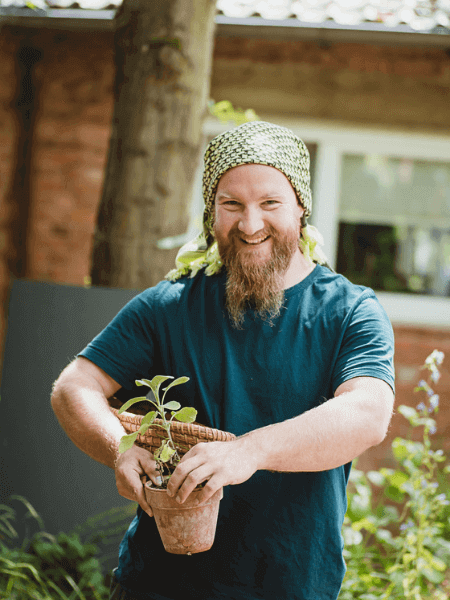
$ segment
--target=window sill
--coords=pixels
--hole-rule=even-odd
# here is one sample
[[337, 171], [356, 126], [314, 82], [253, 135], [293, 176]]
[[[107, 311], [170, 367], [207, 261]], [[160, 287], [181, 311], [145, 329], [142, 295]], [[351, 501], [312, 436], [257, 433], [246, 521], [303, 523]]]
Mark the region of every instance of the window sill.
[[441, 328], [450, 328], [450, 297], [442, 297], [376, 291], [376, 295], [387, 314], [393, 325], [428, 326], [433, 326]]

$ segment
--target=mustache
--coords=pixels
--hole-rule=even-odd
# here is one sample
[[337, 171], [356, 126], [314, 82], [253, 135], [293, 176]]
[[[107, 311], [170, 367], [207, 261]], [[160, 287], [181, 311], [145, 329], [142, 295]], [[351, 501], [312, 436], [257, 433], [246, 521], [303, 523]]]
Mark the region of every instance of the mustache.
[[277, 235], [273, 227], [269, 226], [257, 232], [251, 236], [249, 236], [240, 231], [237, 224], [229, 231], [228, 236], [229, 240], [239, 239], [243, 239], [245, 241], [251, 241], [265, 237], [271, 236], [272, 237], [277, 238]]

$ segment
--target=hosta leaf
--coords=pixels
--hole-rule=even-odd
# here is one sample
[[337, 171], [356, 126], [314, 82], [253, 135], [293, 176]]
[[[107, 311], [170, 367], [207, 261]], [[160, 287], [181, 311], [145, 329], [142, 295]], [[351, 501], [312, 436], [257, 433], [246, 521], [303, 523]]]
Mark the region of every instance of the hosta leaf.
[[138, 435], [138, 432], [134, 432], [134, 433], [126, 435], [122, 437], [119, 446], [119, 453], [122, 453], [132, 447]]
[[137, 397], [129, 400], [119, 409], [118, 413], [121, 414], [129, 408], [129, 407], [138, 402], [145, 401], [150, 401], [144, 396], [142, 397]]
[[164, 405], [164, 407], [165, 409], [170, 410], [177, 410], [181, 408], [181, 404], [175, 401], [171, 401]]
[[174, 415], [174, 418], [181, 422], [187, 423], [191, 423], [194, 422], [197, 415], [197, 410], [191, 407], [184, 407]]

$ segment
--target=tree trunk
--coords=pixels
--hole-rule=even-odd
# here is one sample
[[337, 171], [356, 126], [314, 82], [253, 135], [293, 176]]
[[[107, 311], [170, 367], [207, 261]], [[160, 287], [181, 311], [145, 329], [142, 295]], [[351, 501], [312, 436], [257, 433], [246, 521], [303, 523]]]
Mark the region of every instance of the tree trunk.
[[188, 225], [188, 210], [195, 175], [202, 149], [202, 126], [208, 100], [215, 17], [215, 0], [125, 0], [116, 17], [116, 63], [115, 108], [105, 183], [96, 226], [91, 277], [94, 285], [141, 289], [157, 284], [173, 266], [175, 251], [159, 250], [156, 245], [158, 239], [183, 233]]

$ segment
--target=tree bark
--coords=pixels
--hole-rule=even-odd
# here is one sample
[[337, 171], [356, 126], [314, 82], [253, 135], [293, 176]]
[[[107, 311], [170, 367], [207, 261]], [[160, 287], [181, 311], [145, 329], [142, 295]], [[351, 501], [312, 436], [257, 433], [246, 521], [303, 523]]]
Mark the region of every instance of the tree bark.
[[208, 99], [215, 19], [215, 0], [125, 0], [117, 15], [115, 40], [116, 58], [115, 108], [105, 183], [97, 220], [91, 274], [92, 284], [116, 287], [142, 289], [157, 284], [173, 266], [175, 251], [159, 250], [155, 244], [160, 238], [182, 234], [187, 229], [188, 211], [196, 169], [199, 163], [202, 146], [202, 126]]

